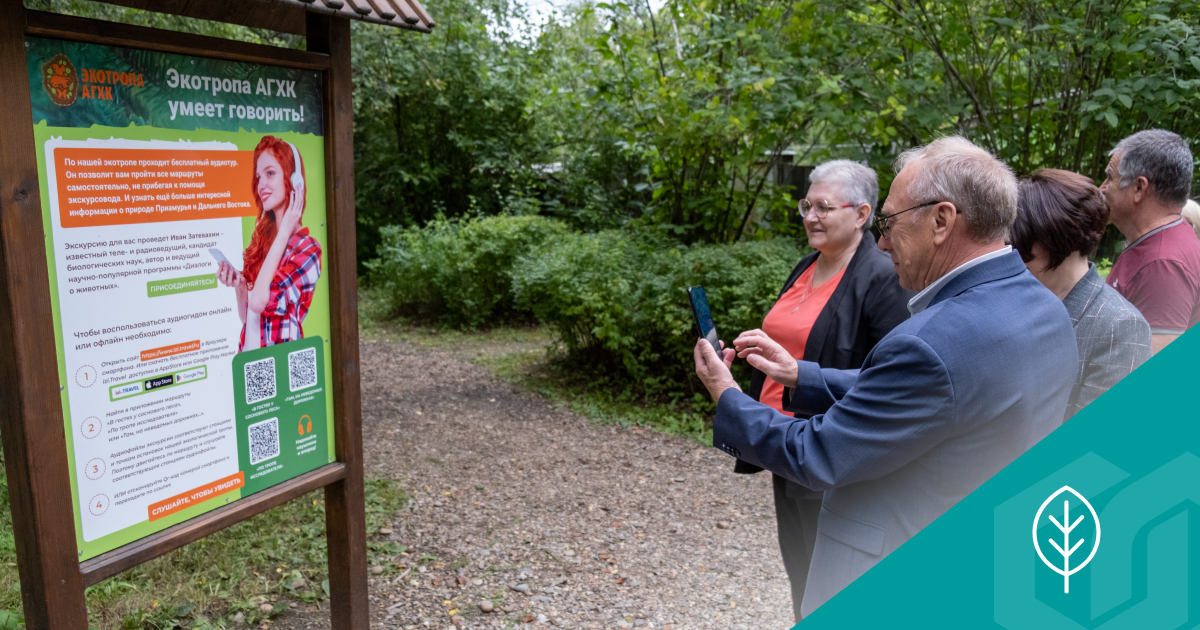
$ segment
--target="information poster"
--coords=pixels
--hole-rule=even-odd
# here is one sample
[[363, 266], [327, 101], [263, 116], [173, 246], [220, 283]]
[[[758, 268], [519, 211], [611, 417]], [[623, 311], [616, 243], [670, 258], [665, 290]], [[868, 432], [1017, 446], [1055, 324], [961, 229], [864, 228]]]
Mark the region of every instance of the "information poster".
[[330, 334], [321, 73], [32, 37], [26, 43], [57, 354], [80, 559], [88, 559], [334, 461]]

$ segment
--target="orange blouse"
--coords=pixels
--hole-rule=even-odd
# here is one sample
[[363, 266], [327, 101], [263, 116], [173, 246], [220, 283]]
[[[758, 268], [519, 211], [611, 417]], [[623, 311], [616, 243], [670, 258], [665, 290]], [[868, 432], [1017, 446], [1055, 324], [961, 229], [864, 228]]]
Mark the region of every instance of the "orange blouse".
[[[762, 330], [773, 340], [780, 344], [797, 360], [802, 360], [808, 337], [817, 318], [844, 275], [845, 267], [833, 277], [815, 289], [811, 286], [816, 267], [816, 260], [801, 275], [792, 286], [774, 305], [764, 320]], [[767, 377], [760, 395], [760, 401], [783, 414], [782, 399], [784, 387]]]

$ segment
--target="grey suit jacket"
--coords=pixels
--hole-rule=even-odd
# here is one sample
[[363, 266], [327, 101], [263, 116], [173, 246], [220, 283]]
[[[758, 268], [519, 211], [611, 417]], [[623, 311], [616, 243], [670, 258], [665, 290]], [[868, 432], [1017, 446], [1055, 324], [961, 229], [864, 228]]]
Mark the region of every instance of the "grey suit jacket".
[[1147, 360], [1152, 355], [1150, 326], [1138, 310], [1115, 290], [1108, 286], [1095, 270], [1094, 264], [1089, 264], [1089, 270], [1063, 300], [1073, 323], [1079, 352], [1079, 369], [1063, 420], [1068, 420]]

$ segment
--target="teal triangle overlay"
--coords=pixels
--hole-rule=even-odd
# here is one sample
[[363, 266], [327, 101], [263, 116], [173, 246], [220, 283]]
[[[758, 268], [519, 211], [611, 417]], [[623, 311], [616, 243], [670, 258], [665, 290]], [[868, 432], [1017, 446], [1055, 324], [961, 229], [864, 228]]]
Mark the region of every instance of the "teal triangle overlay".
[[[868, 628], [946, 628], [1115, 630], [1128, 628], [1144, 630], [1200, 628], [1200, 404], [1200, 332], [1185, 334], [966, 498], [795, 627], [804, 630]], [[1044, 500], [1067, 484], [1086, 498], [1098, 514], [1101, 528], [1100, 542], [1093, 560], [1069, 578], [1069, 593], [1064, 593], [1064, 578], [1041, 562], [1033, 543], [1033, 520]], [[1046, 541], [1053, 528], [1040, 526], [1037, 535], [1050, 562], [1063, 559]], [[1084, 545], [1069, 557], [1081, 563], [1092, 546], [1093, 524], [1087, 524]], [[1082, 503], [1070, 496], [1070, 518], [1091, 518]], [[1065, 494], [1053, 499], [1055, 514], [1061, 514]]]

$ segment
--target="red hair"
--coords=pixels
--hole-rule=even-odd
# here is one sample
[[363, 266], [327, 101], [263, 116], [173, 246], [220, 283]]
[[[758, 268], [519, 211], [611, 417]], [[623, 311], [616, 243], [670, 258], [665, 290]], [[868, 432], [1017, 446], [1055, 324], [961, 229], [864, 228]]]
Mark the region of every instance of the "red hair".
[[[292, 145], [276, 137], [267, 135], [262, 138], [254, 151], [253, 162], [252, 193], [258, 212], [254, 231], [249, 245], [243, 253], [244, 268], [242, 272], [248, 288], [252, 288], [257, 278], [266, 255], [277, 234], [277, 219], [274, 212], [265, 210], [258, 192], [259, 178], [257, 166], [260, 157], [264, 152], [269, 150], [280, 165], [283, 171], [282, 177], [285, 187], [284, 196], [287, 201], [293, 191], [291, 176], [297, 167], [293, 156]], [[305, 174], [302, 159], [299, 166], [302, 178]], [[307, 201], [302, 201], [302, 211]]]

